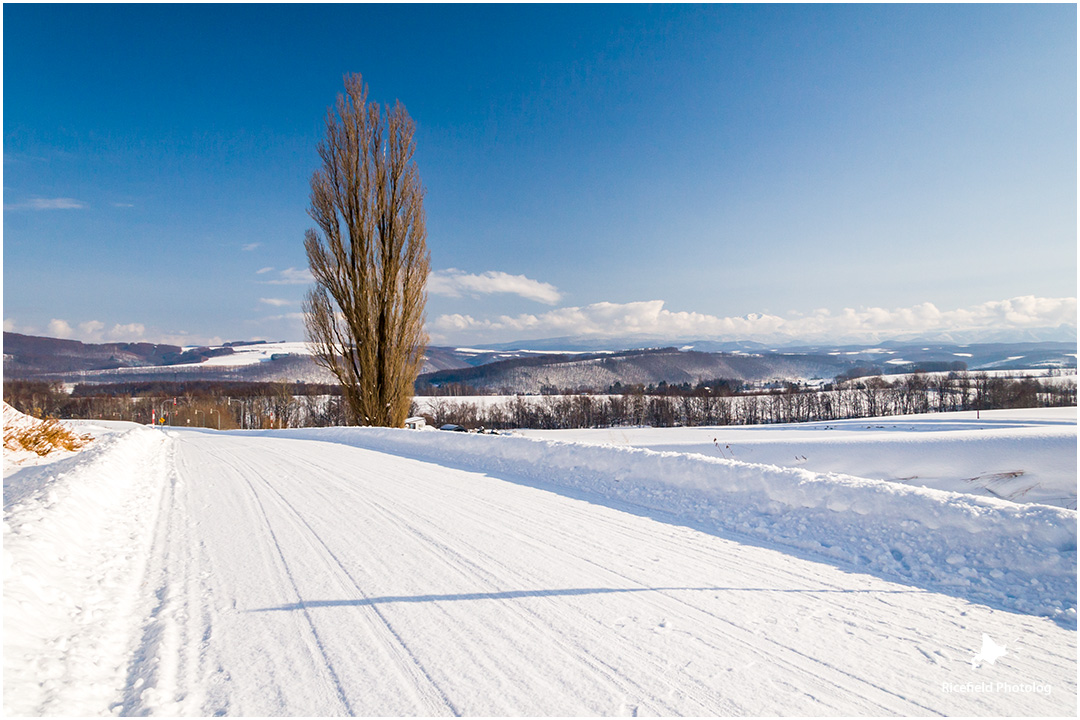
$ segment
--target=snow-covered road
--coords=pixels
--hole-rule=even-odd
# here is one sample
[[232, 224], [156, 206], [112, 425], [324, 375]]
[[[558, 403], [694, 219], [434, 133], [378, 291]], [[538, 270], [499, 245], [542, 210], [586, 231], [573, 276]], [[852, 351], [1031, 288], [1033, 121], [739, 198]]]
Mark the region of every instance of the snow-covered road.
[[[132, 534], [128, 552], [141, 577], [126, 616], [129, 636], [114, 697], [102, 707], [76, 706], [83, 712], [172, 715], [884, 715], [1074, 715], [1076, 708], [1076, 633], [1045, 618], [1008, 612], [887, 580], [731, 534], [709, 533], [655, 510], [589, 502], [588, 494], [507, 475], [501, 476], [314, 439], [189, 431], [171, 433], [154, 453], [167, 459], [136, 482], [159, 487], [143, 540]], [[20, 661], [5, 641], [5, 712], [63, 712], [63, 684], [29, 689], [9, 669]], [[973, 668], [985, 635], [1007, 650]], [[80, 669], [66, 667], [67, 681], [78, 682]]]

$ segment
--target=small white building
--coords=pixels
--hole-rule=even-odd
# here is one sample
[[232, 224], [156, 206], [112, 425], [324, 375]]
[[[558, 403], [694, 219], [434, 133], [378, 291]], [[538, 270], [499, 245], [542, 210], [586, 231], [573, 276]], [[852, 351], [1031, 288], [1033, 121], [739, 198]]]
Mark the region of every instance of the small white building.
[[425, 418], [417, 416], [418, 417], [411, 417], [406, 419], [404, 426], [407, 429], [419, 430], [426, 428], [426, 422]]

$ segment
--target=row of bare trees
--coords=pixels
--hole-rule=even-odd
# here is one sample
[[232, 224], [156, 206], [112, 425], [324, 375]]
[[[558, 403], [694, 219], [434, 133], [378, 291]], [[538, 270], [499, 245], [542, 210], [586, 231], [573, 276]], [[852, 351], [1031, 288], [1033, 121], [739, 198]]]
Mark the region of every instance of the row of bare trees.
[[657, 427], [727, 425], [803, 422], [952, 411], [1065, 406], [1076, 405], [1076, 382], [1041, 381], [1033, 378], [1015, 379], [963, 373], [937, 376], [916, 375], [891, 383], [877, 377], [845, 382], [819, 389], [793, 385], [768, 392], [719, 396], [706, 393], [678, 395], [653, 395], [639, 389], [628, 394], [607, 396], [571, 395], [513, 398], [497, 403], [470, 402], [448, 398], [425, 398], [425, 415], [437, 426], [449, 423], [468, 427], [557, 429], [643, 425]]
[[[720, 395], [704, 391], [679, 394], [649, 392], [639, 387], [618, 395], [574, 395], [518, 396], [499, 402], [475, 401], [450, 397], [419, 397], [408, 407], [411, 415], [423, 414], [431, 425], [457, 424], [470, 428], [576, 428], [648, 425], [658, 427], [802, 422], [939, 412], [1076, 405], [1076, 380], [996, 377], [983, 373], [953, 373], [936, 375], [915, 374], [891, 383], [877, 376], [832, 384], [821, 389], [791, 384], [770, 391]], [[220, 384], [190, 388], [157, 387], [148, 389], [81, 386], [70, 396], [57, 384], [11, 381], [4, 384], [4, 399], [22, 412], [39, 417], [107, 419], [215, 429], [256, 429], [342, 425], [350, 423], [348, 402], [336, 387], [295, 384]]]
[[239, 429], [259, 429], [343, 425], [346, 421], [346, 409], [339, 390], [329, 386], [282, 383], [196, 383], [188, 387], [167, 383], [154, 383], [95, 386], [80, 385], [69, 395], [59, 383], [14, 380], [4, 382], [4, 400], [20, 412], [41, 418], [118, 420], [175, 427], [200, 427], [224, 430]]

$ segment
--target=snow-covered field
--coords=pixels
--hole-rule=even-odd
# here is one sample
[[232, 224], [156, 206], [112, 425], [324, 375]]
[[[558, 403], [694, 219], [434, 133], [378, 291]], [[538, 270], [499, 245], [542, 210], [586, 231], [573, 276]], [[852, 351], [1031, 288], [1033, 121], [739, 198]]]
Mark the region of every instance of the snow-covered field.
[[930, 414], [778, 425], [677, 428], [621, 428], [574, 430], [522, 430], [517, 433], [537, 438], [643, 448], [799, 468], [821, 473], [838, 473], [1021, 502], [1048, 504], [1075, 510], [1077, 506], [1077, 412], [1076, 407]]
[[[87, 450], [46, 464], [4, 470], [4, 714], [356, 715], [1076, 715], [1076, 511], [867, 478], [877, 456], [897, 458], [905, 441], [909, 457], [940, 459], [952, 477], [1008, 437], [1014, 467], [1045, 483], [1071, 432], [1075, 494], [1075, 414], [1050, 417], [1006, 413], [921, 431], [907, 419], [862, 420], [819, 447], [839, 455], [846, 441], [852, 452], [847, 476], [824, 466], [785, 467], [761, 460], [793, 451], [766, 447], [773, 427], [743, 428], [725, 439], [629, 429], [625, 438], [578, 434], [613, 446], [539, 438], [346, 428], [254, 432], [168, 431], [123, 424], [79, 423], [99, 438]], [[806, 427], [807, 441], [833, 431]]]
[[[274, 342], [232, 346], [233, 354], [209, 358], [201, 363], [194, 363], [202, 367], [240, 367], [265, 362], [269, 362], [274, 355], [298, 355], [307, 356], [312, 354], [310, 347], [306, 342]], [[185, 367], [182, 365], [169, 366], [179, 368]], [[194, 348], [184, 348], [189, 350]]]

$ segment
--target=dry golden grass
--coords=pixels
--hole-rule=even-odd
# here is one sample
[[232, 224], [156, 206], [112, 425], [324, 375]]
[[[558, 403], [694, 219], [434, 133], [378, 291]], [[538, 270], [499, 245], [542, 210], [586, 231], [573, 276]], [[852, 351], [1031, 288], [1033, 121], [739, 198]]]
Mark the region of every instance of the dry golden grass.
[[78, 435], [62, 425], [54, 418], [47, 419], [30, 425], [5, 428], [4, 437], [4, 448], [11, 451], [28, 450], [42, 457], [58, 449], [73, 451], [80, 449], [92, 441], [91, 435]]

